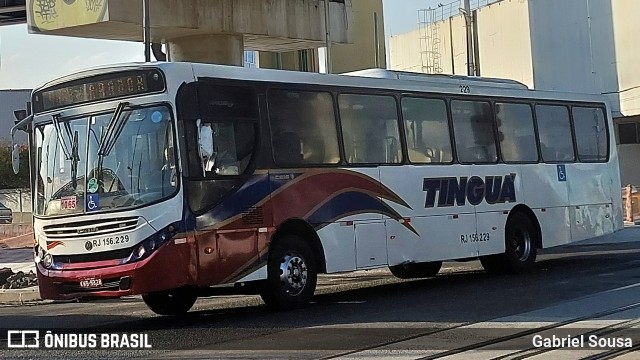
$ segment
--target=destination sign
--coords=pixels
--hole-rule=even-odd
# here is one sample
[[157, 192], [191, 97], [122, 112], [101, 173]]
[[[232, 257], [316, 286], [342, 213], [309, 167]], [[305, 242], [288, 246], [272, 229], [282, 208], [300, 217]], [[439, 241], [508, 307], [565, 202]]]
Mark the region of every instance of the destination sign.
[[151, 93], [161, 92], [165, 90], [165, 83], [163, 73], [155, 68], [148, 70], [137, 70], [109, 73], [63, 83], [35, 92], [32, 101], [35, 113], [76, 105], [134, 96]]

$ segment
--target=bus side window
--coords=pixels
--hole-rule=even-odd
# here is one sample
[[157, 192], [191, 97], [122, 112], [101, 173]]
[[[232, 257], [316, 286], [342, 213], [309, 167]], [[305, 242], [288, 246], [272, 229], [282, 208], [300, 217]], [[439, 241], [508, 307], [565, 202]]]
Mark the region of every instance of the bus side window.
[[351, 164], [394, 164], [402, 162], [398, 121], [395, 99], [391, 96], [342, 94], [338, 97], [346, 160]]
[[567, 106], [549, 105], [536, 105], [536, 117], [537, 119], [541, 153], [544, 161], [552, 162], [573, 161], [575, 158], [569, 113]]
[[294, 132], [282, 132], [273, 136], [273, 147], [274, 157], [277, 159], [278, 163], [285, 165], [297, 166], [301, 164], [303, 159], [301, 151], [301, 144], [298, 135]]
[[493, 118], [491, 108], [489, 102], [453, 100], [451, 103], [456, 147], [458, 155], [458, 160], [462, 163], [493, 163], [497, 162], [497, 154], [495, 136], [493, 129]]
[[330, 93], [324, 92], [299, 91], [272, 89], [268, 91], [269, 123], [270, 121], [274, 162], [280, 166], [301, 166], [331, 164], [337, 164], [340, 160], [336, 120], [333, 107], [333, 99]]
[[573, 122], [576, 139], [576, 143], [578, 151], [578, 156], [581, 161], [592, 162], [605, 162], [609, 151], [608, 146], [608, 135], [605, 120], [604, 113], [601, 108], [577, 107], [572, 108], [574, 122]]
[[498, 127], [498, 131], [502, 158], [505, 162], [534, 162], [538, 161], [538, 156], [537, 145], [535, 139], [535, 131], [531, 106], [527, 104], [509, 103], [496, 103], [496, 122]]
[[446, 104], [444, 100], [423, 98], [404, 97], [402, 100], [402, 107], [409, 159], [413, 163], [448, 163], [452, 162], [451, 142], [448, 122], [448, 118]]

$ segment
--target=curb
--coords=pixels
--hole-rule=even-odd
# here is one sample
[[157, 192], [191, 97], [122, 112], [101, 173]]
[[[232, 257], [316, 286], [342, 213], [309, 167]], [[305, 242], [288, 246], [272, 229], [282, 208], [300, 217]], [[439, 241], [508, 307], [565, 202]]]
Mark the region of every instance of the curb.
[[26, 302], [32, 302], [41, 300], [40, 297], [39, 288], [37, 286], [21, 289], [0, 289], [0, 304], [20, 305]]

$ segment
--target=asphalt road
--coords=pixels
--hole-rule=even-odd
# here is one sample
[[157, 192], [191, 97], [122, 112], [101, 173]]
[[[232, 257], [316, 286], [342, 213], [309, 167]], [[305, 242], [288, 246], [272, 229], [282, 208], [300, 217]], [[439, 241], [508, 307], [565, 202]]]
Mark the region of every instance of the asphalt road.
[[[453, 358], [579, 358], [610, 353], [603, 350], [570, 350], [566, 352], [529, 350], [532, 336], [543, 332], [567, 337], [566, 328], [573, 326], [573, 334], [603, 330], [634, 338], [633, 345], [640, 344], [640, 330], [636, 329], [640, 320], [640, 241], [615, 244], [571, 246], [540, 255], [534, 271], [525, 275], [507, 276], [490, 276], [483, 271], [478, 262], [447, 263], [436, 279], [397, 281], [386, 269], [324, 277], [314, 303], [304, 309], [286, 312], [273, 312], [266, 309], [258, 297], [244, 296], [201, 299], [186, 317], [175, 318], [153, 315], [137, 297], [111, 301], [0, 307], [0, 358], [128, 358], [132, 357], [195, 358], [325, 358], [329, 357], [360, 358], [384, 357], [413, 359], [446, 356]], [[99, 333], [146, 333], [153, 349], [133, 350], [8, 350], [6, 329], [37, 329], [41, 331]], [[625, 350], [609, 354], [632, 358], [637, 356]]]

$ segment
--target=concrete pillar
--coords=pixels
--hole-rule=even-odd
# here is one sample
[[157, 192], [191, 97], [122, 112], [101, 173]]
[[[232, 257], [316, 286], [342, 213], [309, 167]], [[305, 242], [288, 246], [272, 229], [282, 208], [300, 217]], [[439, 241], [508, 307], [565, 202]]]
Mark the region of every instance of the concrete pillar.
[[244, 54], [244, 43], [242, 35], [198, 35], [169, 39], [166, 41], [168, 46], [168, 60], [179, 62], [194, 62], [230, 65], [243, 66]]
[[[376, 67], [376, 52], [378, 52], [378, 67], [382, 68], [386, 68], [386, 61], [385, 38], [382, 0], [351, 0], [353, 21], [349, 24], [353, 43], [351, 44], [333, 44], [331, 51], [331, 69], [334, 74]], [[375, 25], [374, 18], [377, 18], [378, 24], [378, 39], [375, 39], [374, 33]], [[373, 16], [375, 12], [378, 16]]]

